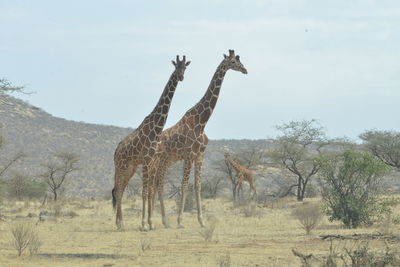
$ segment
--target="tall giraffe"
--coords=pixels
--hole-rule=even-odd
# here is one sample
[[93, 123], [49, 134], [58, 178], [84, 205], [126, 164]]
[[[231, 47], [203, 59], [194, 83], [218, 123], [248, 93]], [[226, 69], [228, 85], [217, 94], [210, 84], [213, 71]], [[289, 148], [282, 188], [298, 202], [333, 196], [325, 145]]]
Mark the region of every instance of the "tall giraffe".
[[197, 104], [187, 111], [180, 121], [170, 128], [162, 132], [160, 139], [160, 143], [157, 149], [157, 156], [158, 162], [155, 179], [161, 207], [162, 219], [164, 226], [168, 227], [168, 223], [165, 214], [165, 209], [163, 199], [163, 192], [164, 178], [167, 170], [173, 163], [179, 160], [183, 160], [184, 169], [181, 190], [181, 197], [177, 222], [179, 227], [183, 227], [183, 210], [187, 192], [188, 184], [191, 168], [194, 162], [195, 168], [195, 190], [197, 206], [197, 215], [199, 223], [203, 228], [204, 225], [202, 217], [200, 192], [201, 190], [201, 170], [203, 161], [204, 153], [208, 143], [208, 138], [204, 132], [205, 127], [216, 105], [225, 74], [230, 69], [247, 74], [247, 70], [240, 61], [239, 56], [234, 54], [234, 50], [229, 50], [229, 56], [224, 55], [224, 58], [217, 68], [213, 76], [209, 86], [205, 94]]
[[169, 108], [176, 88], [179, 81], [183, 81], [185, 69], [191, 63], [186, 61], [185, 55], [181, 61], [177, 55], [176, 62], [172, 61], [175, 68], [168, 81], [157, 104], [153, 110], [133, 132], [122, 140], [118, 145], [115, 151], [114, 157], [115, 173], [115, 184], [112, 191], [113, 203], [113, 207], [117, 209], [116, 220], [117, 229], [123, 228], [123, 223], [121, 206], [121, 202], [124, 190], [130, 179], [134, 174], [139, 165], [143, 165], [142, 171], [143, 175], [142, 197], [143, 201], [142, 212], [142, 229], [145, 230], [146, 201], [148, 204], [148, 220], [149, 228], [152, 229], [151, 212], [152, 188], [149, 171], [156, 149], [157, 143], [167, 119]]
[[237, 180], [235, 186], [237, 196], [241, 190], [243, 195], [242, 183], [245, 181], [249, 183], [250, 189], [249, 193], [251, 194], [253, 191], [253, 197], [257, 194], [256, 192], [256, 188], [254, 182], [255, 175], [253, 171], [250, 170], [233, 159], [230, 157], [229, 153], [225, 153], [225, 160], [232, 166], [236, 173]]

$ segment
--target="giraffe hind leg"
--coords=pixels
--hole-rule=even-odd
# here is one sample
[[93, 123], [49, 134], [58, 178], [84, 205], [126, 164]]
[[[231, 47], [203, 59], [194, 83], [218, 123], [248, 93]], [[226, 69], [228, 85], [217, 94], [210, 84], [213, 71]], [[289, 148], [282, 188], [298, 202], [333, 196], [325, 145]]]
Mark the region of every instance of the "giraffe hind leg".
[[126, 186], [136, 170], [136, 166], [131, 166], [127, 169], [122, 171], [121, 170], [117, 170], [115, 174], [115, 184], [112, 192], [113, 196], [113, 204], [116, 208], [116, 221], [117, 229], [119, 230], [123, 230], [124, 226], [122, 214], [122, 206], [121, 208], [123, 193], [124, 191]]

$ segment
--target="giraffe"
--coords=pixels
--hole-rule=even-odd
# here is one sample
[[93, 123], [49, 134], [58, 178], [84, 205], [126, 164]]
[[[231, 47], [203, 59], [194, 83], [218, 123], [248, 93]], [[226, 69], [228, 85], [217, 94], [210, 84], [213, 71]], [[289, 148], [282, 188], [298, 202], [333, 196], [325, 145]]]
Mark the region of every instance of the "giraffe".
[[233, 159], [230, 157], [229, 153], [225, 153], [224, 157], [227, 162], [232, 166], [236, 173], [237, 181], [235, 185], [236, 191], [237, 196], [241, 190], [243, 195], [242, 182], [245, 181], [249, 183], [250, 189], [249, 194], [251, 195], [252, 191], [253, 193], [253, 197], [257, 194], [256, 192], [256, 188], [254, 182], [255, 175], [254, 172], [250, 170]]
[[197, 207], [197, 215], [199, 224], [204, 227], [202, 216], [200, 191], [201, 189], [201, 172], [204, 154], [206, 148], [208, 143], [208, 138], [204, 132], [205, 127], [216, 105], [225, 74], [230, 69], [247, 74], [247, 70], [240, 61], [239, 55], [235, 55], [234, 50], [229, 50], [229, 56], [224, 55], [224, 58], [217, 68], [213, 77], [205, 94], [198, 103], [186, 112], [179, 122], [162, 132], [159, 145], [157, 148], [157, 167], [155, 181], [161, 208], [162, 220], [164, 226], [169, 227], [165, 213], [165, 209], [163, 199], [163, 194], [164, 178], [167, 170], [173, 163], [179, 160], [183, 160], [183, 175], [181, 187], [181, 195], [180, 204], [177, 221], [178, 227], [183, 228], [183, 212], [188, 186], [188, 181], [193, 163], [195, 167], [195, 191]]
[[115, 176], [115, 184], [112, 191], [113, 203], [113, 207], [117, 209], [116, 218], [116, 224], [118, 229], [123, 229], [123, 224], [121, 202], [124, 190], [130, 179], [134, 174], [138, 166], [142, 164], [142, 180], [143, 184], [142, 189], [142, 197], [143, 201], [142, 208], [142, 229], [145, 230], [146, 202], [148, 202], [148, 224], [150, 229], [153, 229], [150, 210], [152, 197], [152, 184], [151, 175], [149, 172], [150, 167], [153, 162], [153, 158], [156, 151], [157, 143], [167, 119], [169, 108], [176, 88], [179, 81], [183, 81], [185, 69], [191, 62], [186, 60], [185, 55], [181, 61], [177, 55], [176, 61], [171, 61], [175, 68], [168, 81], [157, 104], [153, 110], [134, 131], [122, 140], [118, 145], [114, 154]]

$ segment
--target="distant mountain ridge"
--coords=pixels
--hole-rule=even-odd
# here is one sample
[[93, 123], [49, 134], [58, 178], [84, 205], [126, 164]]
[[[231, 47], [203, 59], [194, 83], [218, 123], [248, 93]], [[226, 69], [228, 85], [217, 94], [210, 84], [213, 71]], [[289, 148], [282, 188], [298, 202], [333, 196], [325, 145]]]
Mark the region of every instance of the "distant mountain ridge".
[[[63, 152], [72, 152], [80, 155], [80, 171], [72, 176], [68, 185], [67, 194], [74, 196], [96, 196], [109, 193], [113, 186], [114, 167], [113, 162], [113, 153], [119, 141], [131, 132], [133, 128], [126, 128], [77, 122], [55, 117], [39, 108], [14, 97], [4, 94], [0, 94], [0, 124], [4, 127], [0, 128], [0, 134], [5, 137], [6, 143], [0, 151], [0, 166], [3, 166], [5, 162], [15, 154], [19, 152], [25, 153], [27, 157], [17, 163], [13, 169], [34, 177], [43, 172], [43, 164], [50, 159], [54, 153]], [[252, 145], [266, 146], [265, 140], [212, 140], [207, 148], [203, 172], [205, 176], [214, 170], [210, 167], [213, 161], [224, 158], [221, 152], [223, 147], [242, 149]]]

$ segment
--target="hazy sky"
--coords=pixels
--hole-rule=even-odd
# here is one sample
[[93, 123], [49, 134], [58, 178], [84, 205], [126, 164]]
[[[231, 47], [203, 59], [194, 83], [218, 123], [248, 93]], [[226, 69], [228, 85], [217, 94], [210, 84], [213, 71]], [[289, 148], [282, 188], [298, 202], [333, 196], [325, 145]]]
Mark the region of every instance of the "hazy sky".
[[32, 1], [0, 0], [0, 75], [18, 85], [27, 85], [27, 90], [37, 92], [29, 96], [16, 95], [56, 116], [72, 120], [136, 128], [155, 105], [173, 69], [171, 61], [178, 54], [185, 54], [192, 64], [187, 68], [184, 81], [179, 84], [171, 107], [166, 127], [171, 126], [202, 97], [217, 66], [229, 49], [235, 49], [248, 71], [248, 76], [231, 70], [226, 74], [217, 106], [206, 128], [206, 132], [211, 139], [232, 138], [264, 138], [276, 135], [275, 125], [295, 120], [317, 119], [332, 137], [345, 135], [353, 139], [366, 129], [400, 130], [399, 110], [400, 106], [400, 1], [370, 0], [285, 0], [263, 1], [259, 0], [157, 1], [51, 1]]

